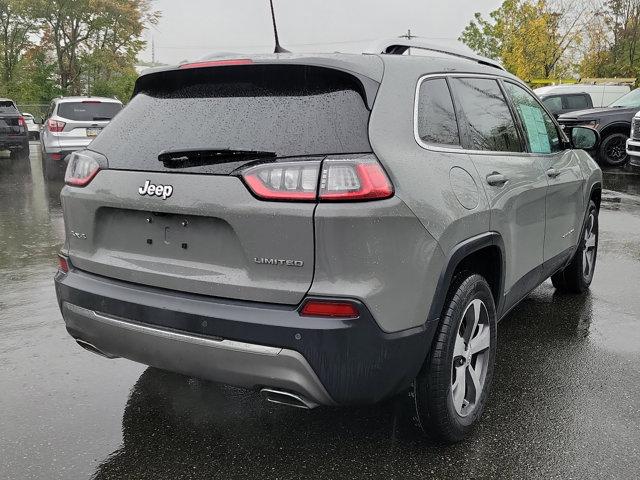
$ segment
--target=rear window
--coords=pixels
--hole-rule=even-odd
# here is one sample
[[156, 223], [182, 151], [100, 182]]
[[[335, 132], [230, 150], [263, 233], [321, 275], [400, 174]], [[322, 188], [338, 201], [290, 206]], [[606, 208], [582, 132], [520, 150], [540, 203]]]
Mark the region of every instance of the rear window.
[[0, 101], [0, 113], [18, 113], [18, 112], [13, 102], [7, 101]]
[[[177, 171], [163, 165], [157, 158], [164, 150], [233, 149], [272, 152], [281, 157], [333, 154], [366, 153], [371, 151], [368, 135], [369, 114], [361, 82], [353, 75], [329, 68], [295, 65], [249, 65], [163, 72], [142, 80], [137, 87], [141, 90], [132, 99], [123, 112], [92, 143], [91, 149], [104, 154], [109, 159], [109, 168], [154, 171]], [[211, 165], [182, 168], [178, 172], [193, 173], [228, 173], [238, 165]]]
[[57, 115], [70, 120], [81, 121], [91, 121], [110, 120], [122, 109], [122, 105], [118, 103], [110, 102], [83, 101], [77, 102], [66, 102], [58, 104]]
[[587, 109], [591, 107], [589, 100], [587, 95], [570, 95], [565, 97], [565, 100], [567, 105], [567, 109], [572, 109], [576, 110], [581, 109]]

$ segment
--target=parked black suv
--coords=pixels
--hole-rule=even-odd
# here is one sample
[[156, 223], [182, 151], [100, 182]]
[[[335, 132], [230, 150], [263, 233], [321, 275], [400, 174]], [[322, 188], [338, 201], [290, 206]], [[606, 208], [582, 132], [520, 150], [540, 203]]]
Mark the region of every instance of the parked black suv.
[[29, 146], [28, 129], [24, 118], [17, 108], [13, 100], [7, 99], [0, 99], [0, 150], [10, 150], [12, 157], [17, 156], [28, 157], [29, 151]]
[[601, 164], [612, 166], [620, 166], [628, 162], [629, 158], [626, 152], [626, 142], [630, 135], [631, 123], [634, 116], [640, 109], [640, 89], [635, 89], [617, 100], [612, 104], [605, 108], [590, 109], [573, 112], [559, 116], [558, 121], [564, 126], [586, 125], [594, 128], [600, 132], [602, 141], [594, 156]]

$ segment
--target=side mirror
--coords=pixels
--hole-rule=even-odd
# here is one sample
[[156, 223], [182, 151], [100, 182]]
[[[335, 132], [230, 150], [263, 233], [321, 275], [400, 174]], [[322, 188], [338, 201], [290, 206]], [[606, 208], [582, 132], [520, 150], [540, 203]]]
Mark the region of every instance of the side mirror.
[[593, 128], [581, 126], [576, 126], [571, 129], [571, 142], [574, 149], [592, 150], [596, 148], [600, 141], [600, 134]]

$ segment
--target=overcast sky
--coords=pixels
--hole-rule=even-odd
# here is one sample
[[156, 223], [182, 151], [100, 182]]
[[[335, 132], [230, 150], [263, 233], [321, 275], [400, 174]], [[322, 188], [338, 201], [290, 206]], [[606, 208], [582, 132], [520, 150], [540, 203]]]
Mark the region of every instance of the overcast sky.
[[[458, 45], [457, 38], [476, 10], [485, 14], [502, 4], [500, 0], [274, 0], [281, 44], [290, 50], [298, 52], [321, 51], [359, 52], [371, 44], [372, 40], [397, 36], [404, 33], [410, 27], [412, 34], [428, 38], [430, 42], [452, 46]], [[154, 0], [155, 8], [163, 13], [157, 27], [147, 32], [148, 49], [140, 55], [143, 60], [151, 61], [151, 37], [155, 40], [156, 61], [173, 64], [185, 60], [194, 60], [214, 52], [259, 53], [273, 51], [273, 37], [268, 0]]]

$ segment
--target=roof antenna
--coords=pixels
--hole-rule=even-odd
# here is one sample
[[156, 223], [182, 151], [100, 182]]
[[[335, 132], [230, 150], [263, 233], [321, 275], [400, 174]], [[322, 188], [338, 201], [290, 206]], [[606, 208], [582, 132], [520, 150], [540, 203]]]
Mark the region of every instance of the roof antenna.
[[280, 45], [279, 40], [276, 22], [273, 4], [273, 0], [270, 0], [270, 6], [274, 32], [275, 42], [275, 46], [274, 53], [290, 53], [290, 51], [285, 49]]

